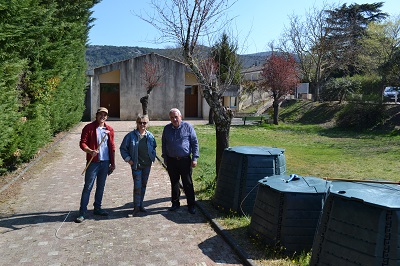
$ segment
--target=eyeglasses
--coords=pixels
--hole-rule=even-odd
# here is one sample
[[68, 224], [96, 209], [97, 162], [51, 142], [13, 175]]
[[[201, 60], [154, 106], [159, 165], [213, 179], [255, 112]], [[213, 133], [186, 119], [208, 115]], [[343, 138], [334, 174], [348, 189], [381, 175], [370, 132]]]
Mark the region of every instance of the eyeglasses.
[[148, 122], [139, 122], [139, 124], [144, 125], [148, 124], [146, 123]]

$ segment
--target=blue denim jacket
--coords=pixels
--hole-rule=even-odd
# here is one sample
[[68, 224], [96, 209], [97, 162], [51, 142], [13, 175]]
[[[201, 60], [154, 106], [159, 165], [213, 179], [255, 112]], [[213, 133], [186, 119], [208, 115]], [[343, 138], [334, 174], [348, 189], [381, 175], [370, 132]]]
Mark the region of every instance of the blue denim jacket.
[[[136, 129], [127, 134], [124, 138], [120, 146], [120, 152], [123, 159], [127, 162], [131, 160], [135, 163], [131, 167], [135, 170], [137, 169], [138, 159], [138, 154], [139, 140], [140, 132]], [[148, 154], [152, 162], [154, 162], [156, 155], [156, 141], [152, 133], [147, 130], [145, 134], [147, 139]]]

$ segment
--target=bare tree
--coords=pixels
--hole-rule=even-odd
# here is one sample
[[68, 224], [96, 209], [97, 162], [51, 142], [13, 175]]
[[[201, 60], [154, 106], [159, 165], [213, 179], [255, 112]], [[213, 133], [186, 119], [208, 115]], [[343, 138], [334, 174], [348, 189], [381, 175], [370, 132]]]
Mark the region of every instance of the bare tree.
[[146, 95], [139, 99], [142, 105], [143, 115], [147, 115], [148, 113], [148, 102], [149, 96], [153, 89], [157, 87], [162, 86], [161, 85], [160, 81], [163, 75], [163, 71], [160, 68], [160, 66], [158, 62], [150, 62], [146, 61], [143, 66], [142, 79], [144, 83], [144, 86], [146, 90]]
[[184, 61], [192, 71], [200, 84], [204, 97], [214, 114], [214, 119], [216, 134], [216, 174], [219, 169], [223, 152], [225, 148], [229, 147], [229, 137], [231, 121], [233, 116], [233, 112], [230, 108], [223, 106], [221, 99], [223, 91], [233, 79], [228, 77], [226, 84], [219, 84], [207, 77], [200, 66], [200, 57], [197, 53], [202, 40], [216, 33], [220, 32], [225, 25], [223, 21], [225, 13], [236, 1], [222, 0], [177, 0], [165, 1], [151, 0], [151, 4], [154, 9], [156, 14], [151, 16], [148, 13], [147, 16], [138, 15], [138, 17], [155, 27], [161, 34], [161, 39], [178, 43], [182, 50]]
[[320, 9], [313, 7], [305, 14], [305, 18], [303, 21], [298, 15], [293, 15], [289, 17], [290, 21], [290, 27], [285, 29], [281, 43], [281, 49], [285, 52], [294, 53], [299, 64], [302, 74], [302, 80], [305, 82], [310, 82], [313, 87], [314, 100], [319, 100], [319, 95], [322, 84], [328, 75], [327, 70], [331, 68], [327, 56], [328, 46], [327, 39], [329, 35], [329, 26], [327, 21], [328, 13], [325, 11], [329, 8], [333, 9], [333, 5], [328, 7], [325, 3]]

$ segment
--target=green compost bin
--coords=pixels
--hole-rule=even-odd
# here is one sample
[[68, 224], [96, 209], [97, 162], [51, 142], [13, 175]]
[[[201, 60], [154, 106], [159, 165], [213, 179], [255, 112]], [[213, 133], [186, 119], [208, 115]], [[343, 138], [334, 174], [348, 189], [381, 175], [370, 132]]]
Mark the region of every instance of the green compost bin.
[[259, 146], [233, 146], [225, 149], [222, 157], [215, 193], [212, 202], [218, 208], [229, 211], [233, 211], [242, 214], [251, 214], [253, 209], [254, 203], [256, 196], [258, 181], [267, 176], [286, 174], [286, 160], [283, 149], [271, 147]]
[[381, 184], [362, 182], [358, 183], [339, 181], [333, 181], [324, 206], [322, 215], [313, 244], [311, 260], [309, 265], [361, 265], [365, 266], [380, 265], [400, 265], [400, 186], [392, 184]]
[[284, 254], [299, 254], [303, 251], [310, 251], [312, 247], [314, 238], [318, 223], [322, 210], [322, 203], [330, 183], [320, 178], [307, 176], [299, 176], [294, 174], [289, 176], [283, 175], [277, 175], [265, 178], [259, 181], [259, 185], [249, 228], [250, 235], [257, 238], [262, 242], [270, 246], [282, 246]]

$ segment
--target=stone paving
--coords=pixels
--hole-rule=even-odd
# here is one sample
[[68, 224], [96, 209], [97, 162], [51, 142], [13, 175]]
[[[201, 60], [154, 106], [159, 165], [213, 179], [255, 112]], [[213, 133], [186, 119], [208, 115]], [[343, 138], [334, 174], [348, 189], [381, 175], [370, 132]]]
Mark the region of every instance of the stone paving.
[[[8, 201], [0, 203], [0, 265], [180, 265], [242, 265], [240, 259], [226, 242], [216, 233], [198, 208], [195, 215], [188, 214], [185, 199], [181, 200], [182, 207], [176, 212], [169, 212], [170, 200], [170, 186], [168, 174], [157, 161], [153, 164], [145, 198], [145, 206], [149, 212], [139, 217], [128, 218], [128, 213], [132, 211], [132, 194], [133, 184], [129, 167], [122, 159], [117, 148], [116, 155], [116, 170], [108, 177], [103, 200], [103, 208], [111, 212], [109, 217], [94, 216], [90, 210], [87, 219], [79, 225], [73, 221], [77, 214], [83, 182], [82, 172], [85, 166], [85, 156], [78, 146], [81, 130], [85, 123], [81, 124], [70, 132], [22, 176], [19, 194]], [[118, 148], [125, 134], [133, 129], [133, 122], [111, 121], [109, 123], [116, 131], [115, 140]], [[92, 209], [94, 193], [93, 189], [88, 207]], [[194, 121], [200, 123], [205, 121]]]

